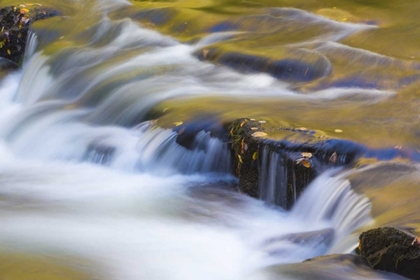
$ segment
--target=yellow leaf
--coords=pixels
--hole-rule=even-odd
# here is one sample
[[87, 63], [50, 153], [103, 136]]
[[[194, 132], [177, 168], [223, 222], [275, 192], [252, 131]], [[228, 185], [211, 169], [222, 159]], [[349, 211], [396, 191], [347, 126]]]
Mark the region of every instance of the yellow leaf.
[[267, 133], [261, 132], [256, 132], [251, 135], [254, 137], [264, 137], [268, 135]]
[[11, 54], [11, 50], [9, 49], [8, 48], [7, 52], [10, 56]]
[[239, 154], [238, 156], [239, 162], [242, 164], [243, 163], [242, 158]]
[[253, 153], [252, 158], [255, 162], [256, 159], [258, 159], [259, 154], [257, 150], [256, 152]]
[[179, 126], [183, 124], [183, 122], [181, 121], [179, 122], [174, 122], [175, 127], [176, 126]]
[[342, 133], [344, 131], [340, 129], [335, 129], [335, 132], [338, 133]]
[[240, 127], [243, 127], [246, 122], [246, 120], [244, 120], [240, 125]]
[[312, 157], [312, 153], [306, 152], [302, 152], [301, 155], [305, 158], [311, 158]]
[[303, 159], [300, 163], [305, 167], [308, 168], [312, 167], [311, 166], [310, 162], [304, 159], [304, 161]]

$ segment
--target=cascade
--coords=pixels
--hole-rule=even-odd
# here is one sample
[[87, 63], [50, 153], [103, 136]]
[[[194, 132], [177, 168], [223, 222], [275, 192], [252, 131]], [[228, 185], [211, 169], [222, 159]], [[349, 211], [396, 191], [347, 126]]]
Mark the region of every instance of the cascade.
[[[388, 88], [372, 87], [361, 79], [350, 85], [339, 77], [330, 77], [343, 60], [353, 59], [358, 65], [368, 60], [374, 61], [370, 75], [383, 63], [415, 72], [417, 65], [341, 44], [345, 38], [378, 28], [372, 24], [339, 22], [308, 11], [292, 8], [267, 9], [231, 22], [238, 29], [215, 32], [204, 29], [203, 33], [185, 40], [183, 32], [193, 31], [175, 21], [173, 26], [151, 26], [137, 20], [142, 14], [134, 12], [142, 5], [122, 0], [65, 1], [67, 16], [59, 18], [56, 26], [36, 26], [29, 35], [25, 58], [21, 69], [0, 78], [0, 256], [42, 256], [49, 263], [59, 264], [84, 274], [90, 279], [130, 280], [141, 279], [250, 279], [272, 279], [273, 267], [297, 263], [322, 255], [351, 253], [357, 245], [357, 237], [361, 229], [376, 222], [369, 191], [356, 192], [350, 178], [355, 172], [326, 165], [305, 190], [296, 184], [295, 161], [267, 147], [262, 147], [258, 158], [260, 197], [255, 199], [236, 191], [238, 181], [233, 175], [230, 143], [206, 129], [198, 129], [186, 146], [178, 142], [183, 132], [178, 126], [212, 114], [224, 121], [240, 118], [240, 114], [273, 115], [289, 126], [297, 126], [309, 119], [329, 133], [343, 133], [325, 118], [326, 125], [311, 118], [325, 109], [324, 103], [344, 111], [344, 117], [360, 106], [375, 106], [394, 96], [401, 79]], [[255, 72], [252, 67], [261, 64], [259, 52], [253, 65], [250, 54], [243, 55], [225, 50], [217, 44], [243, 42], [245, 49], [249, 34], [292, 34], [300, 25], [312, 35], [277, 48], [281, 55], [302, 59], [296, 70], [309, 63], [314, 72], [309, 81], [301, 77], [297, 83], [287, 74], [277, 72], [293, 60], [284, 62], [284, 57], [269, 60], [269, 71]], [[352, 277], [363, 272], [368, 280], [384, 274], [354, 268]], [[281, 269], [275, 271], [276, 279], [289, 279], [290, 275]], [[324, 266], [302, 268], [305, 272], [324, 271]], [[37, 28], [57, 39], [45, 40], [41, 32], [36, 36]], [[248, 71], [240, 71], [241, 59], [245, 59]], [[258, 28], [277, 27], [268, 33]], [[205, 56], [208, 52], [214, 52], [214, 61]], [[336, 160], [344, 162], [348, 159], [343, 154]], [[87, 14], [91, 17], [85, 22], [79, 20]], [[188, 8], [199, 14], [205, 10]], [[342, 76], [355, 74], [349, 70]], [[159, 112], [156, 120], [151, 112]]]

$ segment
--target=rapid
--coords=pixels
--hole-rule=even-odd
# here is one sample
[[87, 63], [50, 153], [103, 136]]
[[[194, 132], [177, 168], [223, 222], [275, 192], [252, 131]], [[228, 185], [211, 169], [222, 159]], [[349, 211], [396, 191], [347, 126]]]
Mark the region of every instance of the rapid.
[[[238, 28], [193, 35], [177, 33], [164, 22], [158, 29], [138, 20], [147, 3], [110, 0], [67, 1], [41, 1], [60, 10], [62, 15], [35, 24], [29, 40], [22, 69], [5, 75], [0, 81], [0, 260], [0, 273], [13, 279], [180, 279], [239, 280], [290, 279], [399, 279], [396, 275], [370, 270], [345, 262], [313, 264], [301, 261], [323, 255], [351, 253], [357, 246], [358, 235], [365, 229], [390, 224], [419, 229], [417, 186], [420, 180], [417, 162], [402, 160], [362, 162], [355, 167], [327, 169], [313, 181], [288, 211], [267, 201], [255, 199], [236, 191], [237, 180], [234, 176], [228, 142], [204, 129], [197, 132], [187, 148], [179, 144], [173, 127], [202, 115], [224, 120], [247, 116], [288, 125], [315, 127], [330, 134], [337, 128], [344, 129], [344, 137], [378, 149], [396, 145], [420, 147], [416, 133], [398, 133], [394, 128], [407, 121], [404, 131], [413, 131], [416, 125], [409, 121], [416, 109], [411, 107], [403, 112], [386, 110], [391, 102], [408, 105], [411, 95], [400, 101], [408, 82], [401, 77], [408, 72], [414, 78], [420, 70], [420, 63], [344, 44], [344, 38], [379, 28], [380, 22], [343, 22], [297, 7], [274, 7], [260, 15], [260, 8], [236, 21]], [[232, 67], [198, 59], [197, 54], [207, 47], [225, 46], [243, 39], [245, 48], [252, 49], [251, 41], [260, 38], [262, 44], [272, 48], [273, 38], [281, 34], [291, 35], [302, 24], [303, 38], [291, 38], [282, 54], [296, 57], [314, 64], [314, 75], [332, 75], [331, 80], [298, 82], [266, 73], [242, 73]], [[266, 193], [273, 192], [276, 187], [276, 167], [267, 163]], [[366, 84], [351, 68], [365, 67], [364, 77], [375, 77], [376, 84]], [[358, 128], [372, 106], [390, 115], [378, 113]], [[380, 74], [385, 66], [390, 68], [386, 81]], [[324, 109], [336, 118], [319, 116]], [[382, 124], [376, 131], [372, 129], [377, 123], [390, 125], [385, 128]], [[174, 11], [182, 15], [181, 3]], [[209, 22], [221, 22], [209, 16]], [[190, 8], [195, 12], [201, 12], [199, 7]], [[341, 64], [352, 62], [348, 69]], [[175, 16], [174, 24], [182, 25]], [[287, 27], [275, 29], [280, 23]], [[154, 4], [157, 12], [161, 4]]]

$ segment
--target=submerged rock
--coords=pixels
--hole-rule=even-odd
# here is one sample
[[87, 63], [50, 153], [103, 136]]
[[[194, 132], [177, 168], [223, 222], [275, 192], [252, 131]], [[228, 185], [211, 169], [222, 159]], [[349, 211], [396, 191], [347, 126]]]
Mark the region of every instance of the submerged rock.
[[332, 255], [322, 256], [307, 260], [301, 263], [285, 264], [272, 266], [265, 271], [269, 273], [268, 279], [272, 280], [283, 279], [300, 279], [304, 280], [311, 279], [334, 280], [339, 280], [382, 279], [393, 280], [402, 279], [400, 280], [407, 279], [392, 273], [379, 271], [372, 269], [364, 258], [359, 256], [347, 254], [338, 254], [336, 255]]
[[58, 15], [57, 11], [53, 9], [45, 7], [39, 4], [27, 4], [25, 5], [5, 7], [0, 9], [0, 57], [14, 62], [18, 64], [22, 62], [23, 57], [26, 46], [30, 24], [37, 20], [43, 19]]
[[369, 264], [372, 268], [396, 273], [412, 279], [420, 279], [420, 239], [413, 234], [404, 230], [391, 227], [385, 227], [383, 228], [373, 229], [361, 234], [359, 240], [359, 246], [356, 250], [356, 253], [366, 258]]
[[84, 160], [99, 164], [105, 165], [109, 164], [112, 160], [115, 154], [116, 150], [116, 148], [111, 146], [105, 145], [98, 143], [90, 143], [88, 147], [86, 153], [85, 151]]
[[279, 55], [277, 58], [255, 54], [252, 54], [239, 51], [230, 51], [215, 47], [208, 47], [194, 53], [198, 59], [210, 61], [217, 64], [223, 65], [243, 73], [266, 73], [280, 80], [291, 82], [307, 82], [315, 80], [330, 74], [331, 70], [331, 64], [325, 57], [313, 52], [298, 50], [284, 50], [285, 54]]
[[304, 247], [317, 248], [319, 247], [328, 248], [331, 244], [334, 238], [335, 231], [331, 228], [326, 228], [319, 230], [293, 233], [271, 238], [266, 240], [262, 245], [262, 249], [266, 252], [271, 255], [277, 255], [284, 256], [290, 253], [288, 246], [285, 246], [285, 244], [293, 244]]

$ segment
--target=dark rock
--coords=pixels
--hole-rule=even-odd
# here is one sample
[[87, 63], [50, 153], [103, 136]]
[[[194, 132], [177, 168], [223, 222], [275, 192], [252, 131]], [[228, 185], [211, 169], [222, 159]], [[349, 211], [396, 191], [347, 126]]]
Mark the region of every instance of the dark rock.
[[116, 149], [115, 147], [110, 146], [97, 143], [93, 143], [88, 146], [87, 151], [86, 151], [84, 156], [84, 160], [95, 163], [103, 165], [106, 165], [110, 163], [115, 155]]
[[369, 264], [372, 268], [396, 273], [412, 279], [420, 279], [420, 240], [413, 234], [407, 231], [391, 227], [385, 227], [367, 231], [361, 234], [359, 240], [359, 246], [356, 250], [356, 253], [366, 258]]
[[315, 62], [311, 64], [295, 59], [285, 59], [271, 62], [268, 66], [267, 71], [269, 73], [274, 77], [278, 79], [289, 81], [302, 82], [308, 82], [320, 78], [329, 74], [331, 66], [329, 61], [323, 57], [319, 57]]
[[[177, 132], [176, 142], [180, 145], [190, 150], [193, 149], [195, 138], [196, 140], [196, 135], [201, 131], [210, 132], [210, 137], [217, 138], [226, 143], [229, 141], [228, 134], [226, 128], [220, 121], [216, 116], [206, 115], [202, 115], [204, 116], [199, 116], [189, 121], [185, 122], [181, 125], [173, 128], [173, 131]], [[194, 147], [195, 149], [200, 147]]]
[[312, 182], [319, 173], [329, 167], [346, 165], [354, 161], [359, 150], [350, 150], [346, 145], [342, 152], [337, 145], [329, 145], [324, 141], [315, 143], [295, 142], [284, 140], [274, 140], [268, 139], [261, 123], [250, 119], [240, 119], [233, 122], [230, 128], [231, 146], [234, 169], [239, 179], [239, 190], [253, 197], [260, 198], [268, 203], [280, 206], [286, 209], [290, 209], [306, 187]]
[[222, 65], [235, 69], [241, 72], [247, 73], [258, 72], [267, 72], [269, 61], [267, 58], [235, 52], [230, 52], [222, 55], [218, 58], [217, 62]]
[[0, 57], [0, 71], [14, 70], [18, 68], [20, 66], [14, 62], [7, 59], [3, 58]]
[[260, 145], [258, 139], [252, 136], [253, 132], [257, 132], [251, 129], [255, 127], [259, 130], [261, 129], [261, 125], [248, 119], [239, 119], [232, 123], [230, 130], [233, 170], [234, 168], [236, 174], [239, 179], [239, 191], [240, 191], [258, 199], [259, 195], [258, 181], [259, 183], [259, 164], [258, 162]]
[[10, 60], [17, 64], [22, 62], [23, 57], [26, 46], [30, 24], [37, 20], [43, 19], [58, 15], [57, 11], [43, 6], [39, 4], [26, 4], [28, 5], [11, 6], [0, 9], [0, 57]]
[[194, 53], [198, 59], [211, 61], [215, 63], [229, 67], [243, 73], [266, 73], [278, 79], [291, 82], [308, 82], [325, 76], [329, 74], [331, 70], [331, 63], [325, 57], [312, 53], [308, 53], [296, 51], [293, 52], [289, 50], [290, 57], [278, 59], [271, 58], [260, 55], [250, 54], [237, 51], [225, 51], [220, 48], [209, 47]]

